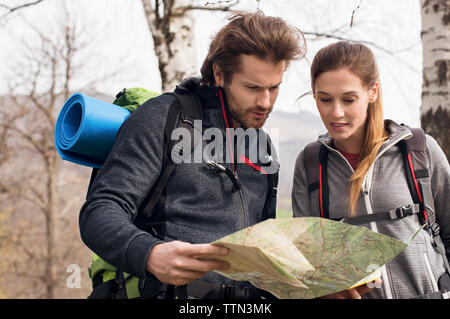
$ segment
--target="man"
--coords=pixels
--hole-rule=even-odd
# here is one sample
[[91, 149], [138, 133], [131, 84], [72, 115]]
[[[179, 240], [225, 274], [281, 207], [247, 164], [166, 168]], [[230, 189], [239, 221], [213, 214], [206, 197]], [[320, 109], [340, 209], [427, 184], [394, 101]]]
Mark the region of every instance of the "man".
[[[138, 213], [139, 208], [160, 174], [163, 160], [164, 129], [169, 107], [173, 100], [172, 96], [165, 95], [149, 100], [137, 109], [123, 125], [118, 133], [114, 147], [95, 179], [80, 213], [80, 231], [84, 243], [97, 254], [120, 270], [145, 279], [142, 290], [146, 297], [247, 298], [260, 298], [264, 293], [247, 282], [237, 282], [211, 271], [226, 269], [229, 265], [225, 262], [204, 258], [209, 255], [227, 255], [226, 248], [207, 244], [219, 238], [271, 217], [275, 217], [275, 198], [267, 198], [270, 191], [267, 174], [263, 174], [263, 163], [239, 160], [247, 156], [236, 151], [234, 137], [229, 138], [231, 129], [241, 127], [258, 129], [262, 127], [273, 108], [285, 70], [291, 61], [304, 56], [304, 39], [301, 32], [289, 26], [281, 18], [269, 17], [259, 12], [235, 15], [230, 21], [214, 38], [201, 70], [202, 79], [193, 84], [191, 89], [200, 99], [203, 109], [202, 129], [217, 128], [223, 133], [224, 149], [230, 150], [232, 161], [219, 164], [233, 174], [220, 174], [209, 169], [205, 158], [199, 163], [181, 163], [177, 164], [151, 217], [147, 219]], [[184, 287], [183, 291], [175, 289], [171, 285]], [[209, 141], [201, 141], [205, 146]]]

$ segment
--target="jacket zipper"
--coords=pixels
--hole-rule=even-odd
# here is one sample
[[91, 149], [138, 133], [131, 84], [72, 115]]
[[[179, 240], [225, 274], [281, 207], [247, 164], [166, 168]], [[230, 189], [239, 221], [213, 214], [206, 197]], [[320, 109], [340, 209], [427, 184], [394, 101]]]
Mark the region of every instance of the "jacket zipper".
[[[239, 190], [238, 189], [239, 197], [240, 217], [241, 229], [245, 228], [246, 226], [245, 210], [244, 205], [243, 193], [243, 189], [241, 186]], [[237, 162], [236, 164], [235, 162], [235, 170], [233, 173], [237, 181], [239, 182], [239, 179], [237, 174], [238, 168]]]
[[[364, 200], [366, 208], [368, 214], [373, 214], [374, 212], [370, 199], [371, 184], [373, 177], [374, 163], [375, 165], [376, 160], [398, 141], [403, 139], [412, 134], [408, 133], [397, 139], [389, 145], [384, 148], [376, 157], [365, 176], [362, 185], [362, 189], [364, 196]], [[391, 286], [390, 282], [390, 278], [388, 275], [386, 265], [384, 265], [381, 270], [382, 276], [383, 285], [385, 292], [386, 297], [389, 299], [393, 299], [393, 295]], [[370, 225], [373, 232], [379, 233], [376, 222], [371, 222]]]
[[[373, 162], [367, 173], [363, 181], [362, 188], [364, 196], [364, 200], [366, 208], [368, 214], [372, 214], [374, 213], [372, 205], [370, 199], [371, 182], [373, 175], [374, 164]], [[392, 288], [391, 290], [390, 279], [387, 272], [386, 265], [383, 265], [381, 269], [381, 276], [385, 293], [386, 299], [393, 299]], [[377, 228], [376, 222], [371, 222], [370, 225], [372, 231], [376, 233], [380, 233]]]
[[328, 145], [324, 143], [322, 143], [329, 151], [335, 153], [339, 156], [346, 162], [348, 166], [351, 170], [352, 173], [354, 173], [354, 171], [352, 167], [346, 158], [338, 151], [332, 148]]
[[438, 285], [437, 284], [436, 279], [431, 268], [431, 265], [428, 258], [427, 253], [423, 253], [425, 264], [426, 268], [432, 284], [433, 292], [435, 292], [439, 291]]

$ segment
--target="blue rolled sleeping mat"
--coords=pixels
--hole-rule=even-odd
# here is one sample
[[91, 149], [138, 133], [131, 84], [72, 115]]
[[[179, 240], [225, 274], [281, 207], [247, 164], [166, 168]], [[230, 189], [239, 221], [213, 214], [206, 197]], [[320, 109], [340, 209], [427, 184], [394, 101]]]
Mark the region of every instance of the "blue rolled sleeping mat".
[[123, 123], [130, 116], [130, 111], [120, 106], [102, 101], [80, 93], [75, 93], [66, 101], [62, 108], [58, 117], [55, 129], [55, 145], [58, 152], [62, 159], [78, 164], [91, 167], [100, 168], [113, 146], [117, 132]]

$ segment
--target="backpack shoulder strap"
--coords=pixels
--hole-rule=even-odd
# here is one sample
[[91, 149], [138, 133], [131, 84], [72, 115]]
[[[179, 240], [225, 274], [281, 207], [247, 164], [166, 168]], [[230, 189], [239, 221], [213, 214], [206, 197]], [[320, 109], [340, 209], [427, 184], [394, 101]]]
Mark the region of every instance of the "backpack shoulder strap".
[[[154, 186], [143, 202], [139, 211], [147, 217], [150, 217], [157, 203], [160, 199], [171, 175], [176, 165], [171, 158], [172, 148], [180, 141], [175, 141], [171, 139], [172, 131], [176, 128], [187, 128], [190, 132], [191, 138], [194, 138], [194, 121], [203, 119], [203, 108], [200, 99], [195, 93], [191, 92], [190, 88], [183, 86], [183, 83], [190, 79], [188, 78], [177, 87], [174, 92], [168, 93], [176, 97], [169, 109], [165, 127], [164, 138], [165, 142], [163, 156], [163, 168], [159, 177]], [[192, 139], [191, 144], [192, 149], [196, 146]], [[183, 150], [178, 151], [183, 153]], [[192, 85], [192, 82], [188, 84]]]
[[446, 254], [445, 247], [440, 236], [440, 228], [436, 221], [435, 210], [430, 180], [430, 163], [426, 148], [426, 139], [424, 131], [420, 128], [409, 128], [413, 135], [410, 139], [401, 141], [399, 144], [404, 161], [408, 185], [412, 196], [415, 203], [419, 203], [421, 211], [423, 212], [421, 222], [427, 225], [426, 228], [432, 237], [435, 244], [443, 258], [446, 270], [450, 275], [450, 266]]
[[[266, 175], [268, 179], [268, 191], [263, 211], [263, 218], [265, 219], [277, 217], [271, 213], [276, 211], [276, 201], [278, 189], [279, 173], [279, 169], [278, 167], [275, 173], [270, 173]], [[267, 141], [267, 145], [268, 155], [272, 157], [272, 161], [277, 161], [276, 151], [271, 140], [270, 136], [266, 133]], [[275, 165], [279, 165], [278, 163]]]
[[319, 193], [319, 202], [318, 204], [320, 213], [322, 218], [329, 218], [329, 192], [327, 174], [327, 169], [328, 149], [321, 143], [316, 141], [307, 145], [304, 149], [304, 164], [306, 171], [306, 175], [308, 186], [308, 190], [310, 193], [318, 189]]
[[319, 160], [320, 144], [317, 140], [307, 145], [304, 149], [304, 166], [306, 170], [306, 175], [308, 186], [309, 193], [319, 188], [319, 165], [320, 163]]
[[430, 226], [436, 222], [434, 211], [434, 204], [431, 189], [431, 185], [429, 180], [430, 174], [430, 167], [429, 158], [426, 149], [426, 141], [424, 131], [420, 128], [409, 128], [413, 134], [410, 139], [400, 141], [399, 146], [401, 150], [405, 168], [407, 181], [414, 203], [419, 203], [423, 212], [422, 221]]

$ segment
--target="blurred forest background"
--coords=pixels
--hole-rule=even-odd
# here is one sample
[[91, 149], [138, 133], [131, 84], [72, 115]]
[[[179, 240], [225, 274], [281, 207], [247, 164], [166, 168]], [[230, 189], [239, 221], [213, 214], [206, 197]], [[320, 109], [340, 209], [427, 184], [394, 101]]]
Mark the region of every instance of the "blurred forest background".
[[184, 77], [198, 75], [200, 65], [205, 56], [210, 38], [226, 22], [226, 17], [235, 10], [261, 10], [267, 14], [281, 16], [304, 32], [308, 49], [306, 59], [294, 63], [286, 73], [278, 101], [266, 126], [267, 130], [278, 129], [279, 155], [281, 162], [278, 217], [291, 215], [290, 196], [294, 161], [301, 148], [324, 131], [311, 97], [297, 98], [309, 90], [309, 64], [317, 50], [327, 44], [341, 39], [364, 42], [375, 52], [379, 63], [384, 96], [386, 117], [415, 126], [421, 126], [438, 140], [449, 158], [450, 152], [449, 114], [450, 50], [450, 0], [353, 0], [281, 1], [255, 0], [214, 1], [186, 0], [62, 0], [12, 1], [0, 0], [0, 59], [0, 231], [0, 298], [87, 298], [91, 285], [87, 272], [92, 254], [79, 238], [78, 213], [84, 201], [90, 174], [89, 168], [62, 161], [56, 153], [53, 136], [57, 116], [65, 100], [73, 93], [80, 92], [109, 102], [124, 87], [138, 86], [157, 91], [170, 91]]

